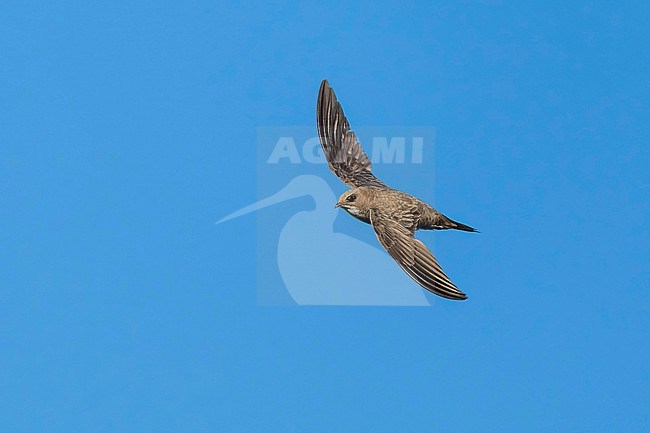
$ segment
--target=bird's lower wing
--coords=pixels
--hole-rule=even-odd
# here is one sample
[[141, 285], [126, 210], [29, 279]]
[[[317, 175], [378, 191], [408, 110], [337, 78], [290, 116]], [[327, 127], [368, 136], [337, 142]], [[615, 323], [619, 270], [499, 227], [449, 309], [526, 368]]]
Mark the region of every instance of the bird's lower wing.
[[412, 232], [393, 219], [379, 211], [372, 210], [370, 214], [370, 220], [379, 241], [391, 256], [409, 276], [424, 288], [435, 294], [449, 299], [463, 300], [468, 297], [456, 287], [442, 269], [433, 255], [423, 243], [414, 237]]
[[317, 104], [317, 124], [320, 141], [330, 169], [347, 185], [351, 187], [370, 186], [384, 187], [385, 185], [375, 177], [371, 171], [371, 163], [354, 133], [350, 128], [342, 108], [329, 84], [324, 80], [321, 85], [319, 92]]

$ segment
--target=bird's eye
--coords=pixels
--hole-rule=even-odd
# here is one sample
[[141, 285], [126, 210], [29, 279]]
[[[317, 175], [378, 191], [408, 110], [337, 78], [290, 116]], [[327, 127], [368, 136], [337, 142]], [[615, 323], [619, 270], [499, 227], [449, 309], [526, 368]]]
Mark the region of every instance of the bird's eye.
[[346, 199], [346, 201], [350, 202], [354, 202], [356, 199], [356, 195], [354, 194], [349, 195]]

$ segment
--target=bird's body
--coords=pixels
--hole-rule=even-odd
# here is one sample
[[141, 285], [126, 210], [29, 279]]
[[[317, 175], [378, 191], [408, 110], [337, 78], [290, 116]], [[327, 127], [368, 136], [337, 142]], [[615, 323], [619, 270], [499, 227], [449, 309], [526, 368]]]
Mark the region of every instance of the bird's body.
[[438, 295], [451, 299], [465, 299], [468, 297], [456, 287], [442, 270], [436, 259], [421, 241], [415, 239], [414, 234], [417, 229], [434, 230], [455, 229], [464, 231], [477, 232], [473, 228], [450, 219], [416, 197], [389, 187], [375, 177], [371, 170], [371, 163], [350, 127], [341, 106], [327, 81], [323, 81], [320, 88], [317, 106], [317, 119], [319, 135], [322, 147], [330, 168], [344, 183], [352, 188], [341, 195], [335, 206], [342, 208], [356, 218], [366, 223], [371, 224], [381, 244], [405, 272], [424, 288]]
[[[409, 194], [390, 188], [372, 187], [368, 186], [351, 189], [342, 195], [338, 205], [356, 218], [370, 225], [370, 210], [375, 209], [381, 209], [392, 218], [402, 222], [404, 226], [412, 232], [420, 229], [427, 230], [434, 230], [455, 229], [467, 231], [475, 231], [475, 229], [452, 220], [445, 216], [423, 201]], [[355, 196], [354, 206], [346, 205], [350, 196]]]

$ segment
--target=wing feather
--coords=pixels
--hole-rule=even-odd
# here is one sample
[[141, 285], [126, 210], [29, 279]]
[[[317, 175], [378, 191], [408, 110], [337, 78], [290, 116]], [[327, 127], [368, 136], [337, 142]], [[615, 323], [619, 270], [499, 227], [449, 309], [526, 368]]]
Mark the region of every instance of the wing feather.
[[342, 108], [336, 97], [335, 93], [326, 80], [323, 80], [319, 92], [317, 104], [317, 122], [319, 138], [330, 169], [347, 185], [351, 187], [369, 186], [386, 187], [386, 185], [376, 178], [372, 173], [370, 160], [364, 151], [355, 134], [351, 130]]
[[372, 210], [370, 214], [370, 220], [379, 241], [382, 245], [404, 271], [415, 281], [423, 287], [435, 294], [449, 299], [462, 300], [468, 297], [458, 289], [444, 272], [434, 256], [423, 243], [414, 237], [413, 232], [392, 218], [379, 211]]

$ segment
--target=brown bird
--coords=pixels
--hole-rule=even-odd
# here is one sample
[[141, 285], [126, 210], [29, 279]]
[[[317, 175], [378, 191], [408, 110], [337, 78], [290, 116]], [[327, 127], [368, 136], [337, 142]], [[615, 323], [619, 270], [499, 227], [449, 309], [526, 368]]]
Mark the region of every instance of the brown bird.
[[419, 229], [432, 230], [454, 229], [471, 232], [477, 232], [474, 228], [452, 220], [419, 199], [403, 192], [390, 188], [374, 176], [371, 170], [371, 163], [354, 133], [350, 128], [341, 106], [328, 82], [324, 80], [320, 87], [317, 104], [317, 125], [321, 144], [330, 169], [347, 185], [352, 188], [341, 195], [335, 207], [340, 207], [356, 218], [372, 226], [380, 243], [407, 274], [424, 288], [435, 294], [449, 299], [463, 300], [468, 297], [457, 288], [443, 271], [436, 259], [423, 243], [414, 237], [414, 232]]

